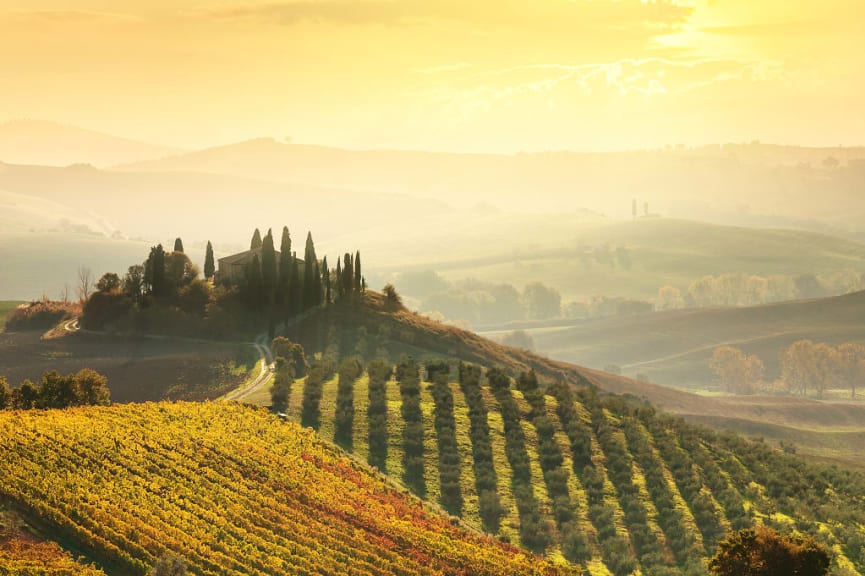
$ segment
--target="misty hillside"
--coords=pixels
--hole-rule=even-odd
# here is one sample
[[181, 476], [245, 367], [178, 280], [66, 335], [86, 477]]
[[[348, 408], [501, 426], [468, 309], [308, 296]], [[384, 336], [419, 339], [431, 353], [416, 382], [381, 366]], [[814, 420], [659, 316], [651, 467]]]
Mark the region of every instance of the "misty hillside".
[[0, 162], [15, 164], [39, 164], [55, 166], [65, 166], [82, 163], [103, 167], [124, 163], [156, 159], [180, 153], [180, 149], [137, 141], [110, 135], [65, 124], [42, 120], [15, 120], [0, 124]]
[[595, 319], [547, 329], [529, 329], [539, 349], [555, 358], [597, 368], [612, 364], [619, 365], [625, 374], [643, 373], [653, 381], [684, 388], [702, 388], [712, 383], [712, 375], [707, 365], [715, 347], [725, 345], [734, 346], [761, 358], [766, 365], [766, 378], [770, 380], [779, 376], [778, 356], [781, 350], [797, 340], [806, 339], [837, 345], [844, 342], [865, 340], [865, 291], [836, 297], [788, 302], [741, 308], [722, 308], [675, 310], [624, 317]]
[[553, 208], [571, 210], [586, 208], [618, 217], [630, 216], [634, 198], [641, 215], [647, 202], [648, 213], [729, 223], [778, 226], [798, 225], [816, 229], [865, 233], [857, 221], [865, 214], [865, 206], [855, 194], [865, 179], [865, 148], [811, 148], [759, 145], [728, 145], [690, 149], [605, 153], [550, 152], [509, 155], [481, 154], [455, 154], [377, 150], [361, 151], [283, 143], [270, 139], [260, 139], [122, 167], [123, 171], [195, 171], [301, 182], [315, 185], [390, 192], [438, 198], [463, 206], [483, 201], [507, 210], [542, 212]]

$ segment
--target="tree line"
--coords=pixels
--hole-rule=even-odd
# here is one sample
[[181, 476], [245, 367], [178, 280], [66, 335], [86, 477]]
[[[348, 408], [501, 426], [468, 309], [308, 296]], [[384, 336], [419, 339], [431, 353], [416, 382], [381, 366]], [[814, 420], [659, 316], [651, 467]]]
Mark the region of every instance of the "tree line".
[[232, 335], [239, 329], [258, 327], [266, 318], [273, 334], [276, 323], [285, 323], [307, 310], [342, 300], [350, 300], [367, 289], [359, 252], [345, 254], [334, 270], [329, 266], [327, 258], [318, 259], [311, 232], [307, 234], [302, 260], [293, 249], [291, 235], [286, 225], [281, 232], [280, 251], [276, 252], [272, 230], [263, 235], [256, 229], [249, 244], [252, 254], [240, 277], [219, 276], [211, 242], [207, 243], [203, 274], [185, 253], [182, 238], [176, 238], [173, 251], [167, 251], [161, 243], [153, 246], [144, 262], [130, 266], [122, 276], [112, 272], [104, 274], [96, 284], [96, 290], [85, 301], [81, 323], [85, 328], [139, 331], [168, 331], [187, 334]]
[[44, 372], [40, 381], [36, 384], [26, 378], [18, 387], [11, 390], [5, 377], [0, 376], [0, 409], [46, 409], [93, 405], [110, 405], [110, 393], [105, 376], [91, 369], [85, 368], [73, 373], [62, 375], [54, 370]]
[[851, 399], [856, 398], [856, 392], [865, 379], [865, 345], [854, 342], [847, 342], [834, 347], [826, 343], [817, 343], [804, 339], [795, 342], [780, 352], [780, 378], [771, 384], [763, 380], [765, 369], [762, 361], [757, 355], [747, 355], [738, 348], [728, 346], [716, 347], [709, 362], [709, 366], [719, 384], [725, 391], [736, 394], [750, 394], [760, 391], [785, 391], [792, 394], [806, 395], [812, 392], [821, 397], [830, 389], [850, 389]]

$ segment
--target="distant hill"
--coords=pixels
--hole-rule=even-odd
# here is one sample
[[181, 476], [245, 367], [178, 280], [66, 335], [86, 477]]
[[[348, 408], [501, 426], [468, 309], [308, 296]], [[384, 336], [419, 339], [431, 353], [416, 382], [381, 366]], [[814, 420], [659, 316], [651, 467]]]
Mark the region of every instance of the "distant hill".
[[[455, 526], [446, 518], [400, 492], [366, 468], [351, 461], [310, 433], [260, 410], [235, 404], [159, 403], [57, 411], [0, 412], [0, 447], [4, 456], [0, 474], [0, 499], [41, 530], [104, 568], [108, 574], [143, 574], [167, 551], [185, 560], [191, 573], [246, 575], [318, 573], [397, 574], [488, 574], [567, 573], [510, 546]], [[16, 564], [0, 548], [0, 572]]]
[[[130, 265], [144, 261], [152, 245], [173, 243], [175, 237], [182, 235], [190, 256], [202, 267], [206, 242], [211, 239], [218, 257], [248, 248], [250, 232], [257, 227], [274, 227], [278, 236], [283, 225], [288, 225], [299, 243], [310, 229], [340, 247], [358, 246], [358, 235], [379, 235], [395, 222], [408, 221], [416, 215], [434, 216], [448, 213], [448, 207], [440, 202], [385, 194], [367, 193], [212, 174], [184, 173], [125, 173], [106, 171], [83, 165], [59, 167], [0, 164], [0, 294], [0, 298], [26, 299], [39, 297], [44, 293], [55, 298], [65, 282], [73, 285], [78, 266], [89, 266], [97, 275], [110, 271], [121, 273]], [[322, 255], [328, 244], [318, 241]]]
[[779, 352], [798, 339], [810, 339], [835, 345], [849, 341], [865, 342], [865, 291], [847, 295], [828, 298], [795, 301], [743, 308], [690, 309], [581, 321], [549, 328], [529, 329], [539, 349], [556, 358], [597, 368], [613, 364], [620, 366], [624, 373], [633, 376], [638, 373], [645, 374], [653, 381], [684, 388], [705, 388], [713, 383], [708, 361], [715, 347], [730, 345], [759, 356], [767, 367], [766, 378], [771, 380], [779, 376]]
[[505, 210], [527, 212], [571, 211], [584, 208], [618, 217], [631, 216], [632, 200], [637, 200], [637, 212], [668, 216], [754, 226], [794, 227], [865, 234], [859, 222], [865, 214], [865, 205], [856, 194], [865, 180], [865, 148], [811, 148], [758, 145], [727, 145], [688, 149], [599, 153], [555, 152], [507, 154], [463, 154], [384, 150], [352, 150], [278, 142], [271, 139], [258, 139], [231, 145], [216, 147], [164, 159], [120, 166], [122, 170], [157, 172], [170, 171], [203, 172], [297, 182], [321, 186], [396, 193], [438, 198], [462, 208], [484, 202]]
[[155, 159], [180, 153], [180, 149], [127, 139], [77, 127], [43, 120], [15, 120], [0, 124], [0, 162], [19, 164], [37, 164], [57, 166], [85, 163], [101, 167], [124, 163]]

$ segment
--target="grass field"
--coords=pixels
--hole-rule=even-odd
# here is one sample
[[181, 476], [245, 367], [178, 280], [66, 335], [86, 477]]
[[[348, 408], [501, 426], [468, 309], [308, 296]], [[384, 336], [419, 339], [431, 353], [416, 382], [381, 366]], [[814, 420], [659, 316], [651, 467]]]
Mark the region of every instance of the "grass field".
[[80, 333], [68, 334], [60, 338], [42, 339], [39, 331], [0, 333], [0, 374], [6, 376], [10, 384], [16, 386], [26, 378], [37, 382], [45, 370], [56, 370], [62, 373], [74, 372], [86, 367], [94, 369], [108, 377], [112, 400], [116, 402], [137, 402], [170, 399], [202, 400], [213, 399], [242, 384], [257, 364], [257, 353], [251, 345], [239, 343], [199, 342], [180, 339], [158, 339], [108, 336]]
[[[421, 262], [405, 262], [393, 269], [395, 286], [400, 289], [398, 271], [431, 269], [450, 280], [473, 278], [492, 283], [510, 283], [520, 289], [529, 282], [540, 281], [559, 290], [565, 300], [583, 300], [599, 295], [646, 299], [655, 298], [661, 286], [670, 284], [685, 292], [693, 281], [702, 276], [739, 272], [764, 276], [776, 275], [825, 274], [848, 270], [858, 273], [865, 269], [865, 245], [843, 238], [804, 231], [715, 225], [704, 222], [659, 218], [630, 221], [584, 221], [571, 215], [517, 216], [502, 215], [479, 218], [469, 240], [461, 237], [436, 239], [436, 254]], [[617, 248], [627, 254], [624, 263], [616, 256]], [[501, 230], [509, 230], [506, 238], [501, 238]]]
[[586, 321], [546, 328], [528, 329], [540, 351], [554, 358], [598, 369], [617, 364], [626, 376], [646, 375], [650, 381], [692, 390], [711, 390], [714, 385], [708, 363], [714, 349], [719, 346], [728, 345], [740, 348], [748, 354], [756, 354], [766, 366], [765, 379], [772, 381], [780, 376], [779, 353], [799, 338], [836, 345], [848, 341], [865, 342], [865, 291], [832, 298], [789, 302], [755, 307], [682, 310]]

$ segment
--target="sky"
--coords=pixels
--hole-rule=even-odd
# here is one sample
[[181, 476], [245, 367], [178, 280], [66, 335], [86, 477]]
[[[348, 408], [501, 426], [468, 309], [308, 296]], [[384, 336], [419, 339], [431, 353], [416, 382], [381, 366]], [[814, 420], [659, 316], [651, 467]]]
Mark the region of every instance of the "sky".
[[350, 147], [460, 151], [614, 150], [746, 141], [825, 146], [863, 144], [865, 79], [861, 66], [865, 37], [861, 30], [865, 7], [860, 0], [234, 0], [0, 0], [0, 120], [47, 119], [167, 145], [195, 148], [266, 136], [298, 142]]

